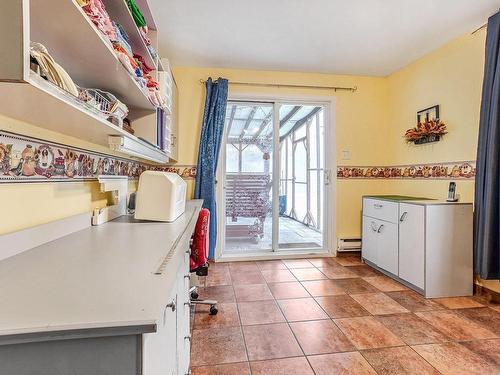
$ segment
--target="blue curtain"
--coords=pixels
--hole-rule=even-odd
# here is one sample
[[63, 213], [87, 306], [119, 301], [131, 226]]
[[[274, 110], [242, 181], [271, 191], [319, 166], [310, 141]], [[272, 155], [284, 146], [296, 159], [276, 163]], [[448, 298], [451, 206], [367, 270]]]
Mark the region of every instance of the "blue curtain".
[[475, 271], [482, 279], [500, 279], [500, 273], [500, 142], [500, 12], [488, 19], [487, 32], [485, 66], [481, 107], [476, 170], [474, 232], [474, 259]]
[[195, 189], [195, 198], [204, 200], [203, 207], [210, 211], [209, 244], [209, 258], [214, 260], [217, 235], [216, 194], [216, 173], [220, 148], [224, 129], [228, 91], [228, 80], [220, 78], [213, 82], [210, 77], [206, 83], [206, 100], [199, 148]]

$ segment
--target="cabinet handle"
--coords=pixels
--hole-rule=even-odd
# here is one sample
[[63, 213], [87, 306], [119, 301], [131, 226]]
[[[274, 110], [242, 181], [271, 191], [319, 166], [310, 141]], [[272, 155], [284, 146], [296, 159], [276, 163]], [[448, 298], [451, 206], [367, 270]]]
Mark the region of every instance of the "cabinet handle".
[[380, 225], [379, 229], [378, 227], [377, 233], [381, 233], [381, 231], [384, 226], [383, 224], [381, 225]]
[[190, 279], [191, 275], [190, 277], [190, 274], [187, 274], [185, 275], [184, 276], [185, 279]]
[[372, 221], [371, 224], [372, 231], [376, 232], [377, 231], [376, 224], [376, 223]]
[[184, 339], [189, 341], [191, 344], [191, 336], [189, 335], [187, 336], [185, 336]]
[[374, 204], [374, 207], [377, 209], [383, 208], [383, 205], [381, 204]]
[[403, 212], [403, 213], [400, 218], [400, 222], [403, 222], [405, 219], [408, 213], [407, 212]]
[[165, 306], [167, 307], [165, 308], [169, 308], [173, 311], [171, 312], [175, 312], [176, 308], [176, 304], [175, 301], [173, 301]]

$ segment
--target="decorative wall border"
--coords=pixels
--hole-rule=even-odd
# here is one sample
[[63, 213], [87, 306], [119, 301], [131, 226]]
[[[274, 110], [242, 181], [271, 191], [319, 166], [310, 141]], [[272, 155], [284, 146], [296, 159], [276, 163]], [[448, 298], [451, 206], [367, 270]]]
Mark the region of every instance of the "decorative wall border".
[[337, 167], [337, 178], [342, 179], [406, 179], [413, 180], [417, 179], [428, 180], [447, 180], [451, 179], [464, 180], [474, 180], [476, 173], [476, 168], [475, 161], [460, 161], [458, 162], [448, 162], [404, 165], [388, 166], [341, 166]]
[[179, 165], [171, 166], [159, 166], [96, 152], [35, 138], [0, 130], [0, 183], [45, 182], [94, 181], [100, 175], [120, 175], [135, 179], [145, 170], [160, 170], [179, 174], [183, 179], [193, 179], [196, 174], [196, 167]]
[[[45, 182], [94, 181], [100, 175], [116, 175], [127, 176], [131, 179], [137, 179], [144, 170], [157, 170], [176, 173], [185, 179], [193, 179], [196, 175], [196, 166], [190, 165], [182, 165], [160, 166], [96, 152], [0, 130], [0, 183]], [[474, 180], [476, 172], [475, 161], [450, 162], [388, 166], [337, 166], [337, 179], [401, 179], [446, 180], [450, 179], [467, 180]]]

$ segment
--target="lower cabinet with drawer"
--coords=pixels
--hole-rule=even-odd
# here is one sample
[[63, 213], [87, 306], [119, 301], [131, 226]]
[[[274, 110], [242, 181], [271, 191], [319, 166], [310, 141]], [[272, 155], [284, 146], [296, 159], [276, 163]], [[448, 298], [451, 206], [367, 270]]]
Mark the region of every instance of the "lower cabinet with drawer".
[[472, 211], [472, 203], [453, 203], [430, 200], [406, 200], [390, 201], [371, 197], [363, 199], [362, 256], [364, 261], [397, 280], [428, 297], [444, 297], [473, 295]]

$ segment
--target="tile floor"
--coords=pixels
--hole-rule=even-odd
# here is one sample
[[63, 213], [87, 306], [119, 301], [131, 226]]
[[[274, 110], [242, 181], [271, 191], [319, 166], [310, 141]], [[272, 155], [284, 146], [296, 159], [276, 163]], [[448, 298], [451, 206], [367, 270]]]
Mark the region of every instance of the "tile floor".
[[283, 260], [215, 264], [211, 266], [206, 288], [199, 289], [200, 296], [219, 300], [219, 314], [211, 317], [206, 307], [197, 307], [193, 319], [192, 367], [193, 375], [293, 375], [375, 374], [384, 375], [413, 374], [453, 374], [500, 374], [500, 308], [476, 297], [443, 298], [428, 300], [360, 262], [358, 258], [351, 256], [333, 259]]

